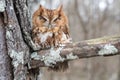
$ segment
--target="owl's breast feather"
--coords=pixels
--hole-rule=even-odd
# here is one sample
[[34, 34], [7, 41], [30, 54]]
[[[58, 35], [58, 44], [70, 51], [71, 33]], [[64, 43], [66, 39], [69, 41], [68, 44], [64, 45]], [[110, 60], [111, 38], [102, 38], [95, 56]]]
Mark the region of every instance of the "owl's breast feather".
[[53, 36], [52, 32], [48, 32], [44, 33], [39, 33], [38, 36], [39, 38], [41, 43], [45, 43], [48, 37], [52, 37]]

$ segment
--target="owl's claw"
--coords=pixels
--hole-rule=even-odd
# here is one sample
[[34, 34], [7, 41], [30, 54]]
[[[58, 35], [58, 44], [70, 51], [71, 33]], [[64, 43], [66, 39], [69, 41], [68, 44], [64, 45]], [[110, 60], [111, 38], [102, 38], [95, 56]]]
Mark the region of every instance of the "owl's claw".
[[64, 47], [65, 45], [65, 43], [60, 43], [59, 47]]
[[51, 47], [49, 43], [47, 42], [43, 43], [41, 45], [43, 49], [50, 48]]

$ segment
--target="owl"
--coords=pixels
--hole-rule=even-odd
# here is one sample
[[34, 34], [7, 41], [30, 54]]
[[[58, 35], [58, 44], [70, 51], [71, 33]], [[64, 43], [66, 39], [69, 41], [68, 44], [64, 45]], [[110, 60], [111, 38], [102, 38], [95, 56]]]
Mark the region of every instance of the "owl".
[[[68, 21], [67, 17], [64, 12], [62, 8], [62, 5], [57, 8], [58, 9], [52, 9], [54, 10], [44, 8], [41, 4], [39, 7], [34, 13], [32, 17], [32, 22], [33, 26], [32, 31], [32, 38], [35, 44], [39, 46], [41, 46], [42, 49], [45, 49], [53, 47], [58, 47], [62, 44], [67, 43], [69, 43], [70, 39], [69, 30]], [[58, 70], [63, 70], [67, 69], [68, 65], [67, 62], [62, 62], [64, 63], [58, 63], [58, 65], [56, 65], [53, 67], [50, 68], [57, 71]]]

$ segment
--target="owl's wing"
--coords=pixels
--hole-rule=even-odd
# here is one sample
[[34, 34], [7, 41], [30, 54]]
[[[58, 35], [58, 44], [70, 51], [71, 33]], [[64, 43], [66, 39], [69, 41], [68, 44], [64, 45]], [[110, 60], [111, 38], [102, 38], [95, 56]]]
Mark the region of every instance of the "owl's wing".
[[63, 27], [62, 26], [62, 31], [63, 31], [67, 38], [67, 39], [70, 38], [69, 27], [67, 24]]

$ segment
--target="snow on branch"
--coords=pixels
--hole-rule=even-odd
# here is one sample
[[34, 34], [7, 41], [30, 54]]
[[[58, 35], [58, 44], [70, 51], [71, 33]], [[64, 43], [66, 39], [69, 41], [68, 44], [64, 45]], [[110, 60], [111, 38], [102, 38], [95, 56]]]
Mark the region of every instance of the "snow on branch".
[[120, 53], [120, 35], [115, 35], [117, 36], [104, 37], [96, 39], [87, 40], [74, 43], [65, 44], [65, 46], [64, 47], [60, 47], [57, 49], [53, 49], [43, 50], [36, 52], [32, 53], [31, 56], [31, 60], [30, 64], [29, 64], [31, 68], [42, 67], [48, 66], [52, 66], [56, 64], [57, 64], [57, 62], [69, 61], [72, 60], [76, 59], [87, 58], [99, 56], [103, 56], [106, 57], [115, 55], [119, 55]]

